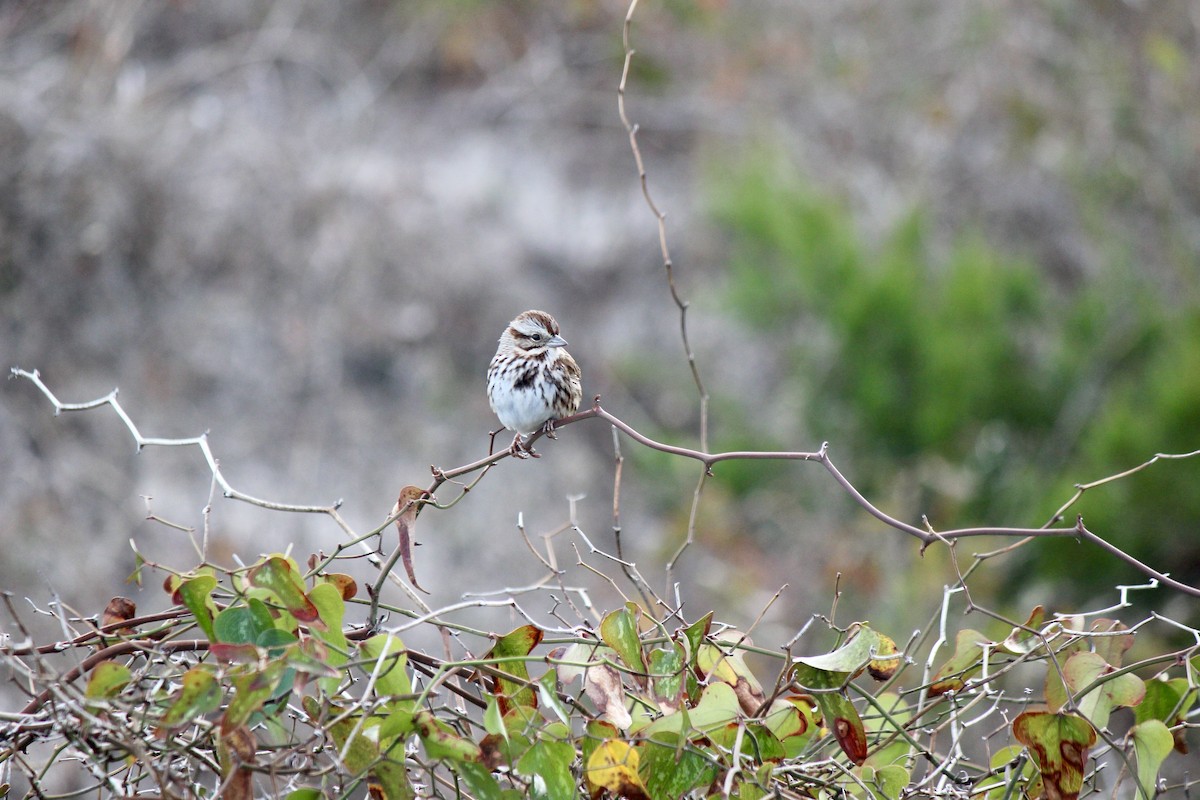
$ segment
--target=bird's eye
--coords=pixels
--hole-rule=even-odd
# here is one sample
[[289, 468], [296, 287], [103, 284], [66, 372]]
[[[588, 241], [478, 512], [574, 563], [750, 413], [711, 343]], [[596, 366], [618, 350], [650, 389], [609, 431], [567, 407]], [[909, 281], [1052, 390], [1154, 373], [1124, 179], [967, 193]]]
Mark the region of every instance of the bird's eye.
[[540, 342], [544, 338], [542, 333], [533, 333], [530, 338], [536, 342]]

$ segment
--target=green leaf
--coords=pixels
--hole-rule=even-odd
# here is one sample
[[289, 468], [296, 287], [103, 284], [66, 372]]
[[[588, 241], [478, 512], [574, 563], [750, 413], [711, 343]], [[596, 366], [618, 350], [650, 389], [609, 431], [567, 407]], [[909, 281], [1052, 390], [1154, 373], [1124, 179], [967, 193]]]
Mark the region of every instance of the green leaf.
[[102, 661], [92, 670], [85, 693], [89, 699], [110, 698], [115, 697], [132, 679], [131, 671], [123, 664], [113, 661]]
[[601, 637], [607, 645], [615, 650], [629, 669], [640, 674], [645, 674], [647, 670], [641, 649], [636, 611], [637, 607], [628, 603], [624, 608], [618, 609], [610, 613], [602, 620], [600, 629]]
[[345, 611], [345, 603], [337, 586], [330, 583], [319, 583], [308, 594], [309, 599], [317, 610], [321, 624], [311, 626], [311, 633], [336, 649], [335, 657], [340, 657], [339, 665], [345, 662], [349, 646], [342, 629]]
[[700, 646], [708, 634], [710, 630], [714, 612], [710, 612], [686, 628], [682, 630], [683, 634], [688, 646], [688, 657], [694, 662]]
[[429, 758], [434, 759], [443, 759], [460, 762], [480, 762], [483, 758], [478, 744], [459, 735], [447, 724], [438, 719], [428, 711], [423, 710], [416, 713], [413, 718], [417, 734], [420, 738]]
[[451, 766], [466, 785], [473, 797], [479, 800], [501, 800], [505, 796], [498, 783], [487, 766], [481, 763], [467, 762], [454, 762]]
[[649, 672], [656, 677], [651, 678], [652, 695], [660, 706], [665, 705], [674, 708], [678, 708], [684, 685], [684, 671], [685, 663], [681, 646], [673, 645], [671, 649], [656, 648], [649, 652]]
[[274, 695], [286, 669], [284, 662], [276, 661], [269, 664], [261, 671], [256, 670], [243, 675], [232, 677], [231, 682], [235, 690], [235, 694], [228, 704], [221, 726], [222, 733], [228, 733], [245, 724], [253, 714], [261, 709], [264, 703]]
[[405, 766], [403, 762], [384, 757], [372, 767], [371, 771], [375, 781], [381, 791], [382, 800], [414, 800], [417, 795], [409, 780]]
[[320, 790], [311, 788], [301, 788], [290, 792], [285, 796], [285, 800], [324, 800], [325, 796]]
[[1149, 720], [1134, 727], [1131, 731], [1137, 761], [1138, 793], [1139, 800], [1150, 800], [1154, 797], [1159, 767], [1174, 748], [1174, 737], [1164, 723], [1158, 720]]
[[517, 765], [517, 769], [521, 774], [540, 777], [544, 783], [545, 789], [544, 797], [548, 800], [574, 800], [577, 796], [576, 782], [570, 769], [576, 755], [575, 748], [569, 743], [544, 740], [539, 740], [522, 756]]
[[319, 612], [306, 595], [303, 582], [298, 572], [287, 559], [279, 556], [272, 556], [251, 569], [248, 576], [251, 585], [270, 591], [295, 619], [305, 622], [313, 622], [319, 618]]
[[1026, 796], [1025, 788], [1036, 773], [1033, 760], [1026, 756], [1024, 748], [1018, 745], [1010, 745], [995, 752], [990, 761], [989, 766], [996, 775], [994, 779], [996, 783], [990, 782], [979, 785], [975, 788], [986, 790], [986, 800], [1010, 800]]
[[647, 737], [655, 737], [663, 733], [672, 733], [676, 735], [689, 735], [693, 732], [710, 733], [738, 720], [741, 712], [737, 697], [732, 687], [725, 682], [715, 682], [704, 688], [699, 702], [693, 709], [683, 709], [679, 712], [661, 717], [644, 728], [643, 735]]
[[488, 702], [483, 717], [483, 723], [485, 731], [490, 734], [502, 736], [507, 741], [509, 737], [507, 728], [504, 724], [497, 699], [494, 695], [488, 698]]
[[220, 706], [222, 695], [221, 688], [210, 670], [202, 666], [195, 666], [182, 675], [182, 686], [177, 697], [164, 714], [160, 721], [161, 726], [168, 729], [186, 724], [200, 716], [215, 710]]
[[1038, 634], [1044, 622], [1045, 613], [1043, 605], [1037, 605], [1032, 610], [1023, 626], [1013, 628], [1007, 638], [998, 645], [997, 649], [1016, 655], [1022, 655], [1044, 645], [1045, 639]]
[[1187, 679], [1183, 678], [1167, 679], [1162, 678], [1146, 681], [1146, 692], [1143, 701], [1134, 708], [1135, 723], [1141, 723], [1153, 719], [1162, 721], [1170, 727], [1182, 721], [1184, 716], [1196, 702], [1197, 694], [1194, 689], [1190, 689]]
[[205, 574], [184, 581], [179, 587], [177, 592], [182, 602], [192, 613], [198, 624], [210, 641], [217, 641], [214, 629], [214, 621], [215, 606], [211, 598], [212, 591], [217, 587], [217, 581], [214, 576]]
[[[493, 678], [493, 688], [499, 696], [502, 711], [506, 713], [514, 706], [521, 706], [533, 708], [537, 706], [537, 699], [533, 688], [529, 686], [529, 674], [525, 662], [518, 660], [496, 663], [495, 669], [513, 679], [503, 677]], [[499, 638], [487, 658], [509, 658], [518, 659], [527, 656], [541, 641], [543, 634], [541, 630], [532, 625], [525, 625]]]
[[379, 634], [363, 642], [360, 649], [366, 661], [360, 668], [369, 675], [376, 674], [375, 691], [377, 696], [398, 695], [411, 695], [413, 691], [410, 677], [407, 670], [407, 651], [403, 643], [399, 638], [389, 634]]
[[406, 737], [415, 729], [414, 718], [414, 711], [410, 703], [387, 704], [389, 708], [394, 705], [401, 706], [388, 714], [380, 725], [379, 732], [380, 742], [388, 744], [400, 737]]
[[872, 797], [878, 800], [897, 800], [909, 782], [909, 776], [907, 770], [898, 765], [890, 765], [877, 768], [869, 766], [862, 766], [861, 779], [871, 792]]
[[[908, 758], [911, 753], [911, 746], [905, 738], [899, 735], [911, 717], [911, 712], [901, 697], [895, 693], [887, 692], [875, 698], [876, 707], [872, 707], [864, 723], [869, 736], [877, 749], [873, 750], [865, 763], [878, 769], [890, 765], [900, 763]], [[893, 740], [885, 745], [880, 744], [890, 738]]]
[[1056, 713], [1045, 711], [1026, 711], [1017, 717], [1012, 724], [1014, 736], [1027, 747], [1039, 770], [1044, 784], [1064, 800], [1075, 800], [1081, 790], [1089, 749], [1096, 742], [1097, 734], [1091, 723], [1079, 715]]
[[[1078, 711], [1098, 728], [1106, 727], [1108, 718], [1113, 708], [1120, 706], [1134, 706], [1140, 703], [1145, 694], [1145, 683], [1135, 675], [1126, 673], [1109, 678], [1103, 677], [1115, 671], [1097, 652], [1081, 651], [1072, 654], [1064, 663], [1061, 676], [1056, 670], [1047, 671], [1045, 696], [1051, 710], [1059, 710], [1067, 703], [1067, 688], [1074, 697]], [[1081, 696], [1080, 692], [1101, 678], [1105, 679], [1096, 688]]]
[[693, 790], [710, 785], [718, 775], [716, 765], [689, 746], [687, 741], [674, 733], [662, 732], [636, 746], [640, 756], [638, 771], [652, 800], [673, 800], [684, 797]]
[[[327, 729], [343, 762], [352, 776], [361, 776], [378, 760], [380, 754], [378, 745], [365, 734], [367, 726], [359, 724], [361, 719], [360, 715], [351, 715], [328, 726]], [[320, 715], [319, 705], [314, 698], [306, 696], [303, 702], [307, 714], [316, 722]], [[328, 709], [328, 716], [333, 719], [340, 718], [345, 710], [331, 703]]]
[[972, 629], [964, 629], [957, 633], [954, 654], [935, 673], [929, 692], [930, 697], [937, 697], [951, 691], [960, 691], [965, 687], [965, 682], [979, 673], [982, 667], [984, 646], [991, 641], [981, 633]]
[[214, 622], [214, 632], [218, 642], [233, 644], [253, 644], [263, 632], [274, 628], [274, 620], [267, 606], [259, 600], [251, 598], [246, 606], [230, 606], [217, 615]]
[[866, 625], [862, 625], [844, 645], [829, 653], [816, 656], [794, 658], [795, 662], [825, 672], [853, 673], [866, 666], [875, 654], [883, 652], [883, 648], [878, 634]]

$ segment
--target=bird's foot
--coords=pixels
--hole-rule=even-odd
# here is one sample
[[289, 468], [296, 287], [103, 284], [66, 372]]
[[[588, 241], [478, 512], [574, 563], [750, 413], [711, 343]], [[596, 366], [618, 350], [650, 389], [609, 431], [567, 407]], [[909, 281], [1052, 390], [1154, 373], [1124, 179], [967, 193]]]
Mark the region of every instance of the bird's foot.
[[509, 449], [510, 454], [517, 458], [524, 459], [532, 457], [538, 459], [541, 455], [534, 451], [531, 446], [526, 445], [523, 441], [521, 434], [517, 433]]

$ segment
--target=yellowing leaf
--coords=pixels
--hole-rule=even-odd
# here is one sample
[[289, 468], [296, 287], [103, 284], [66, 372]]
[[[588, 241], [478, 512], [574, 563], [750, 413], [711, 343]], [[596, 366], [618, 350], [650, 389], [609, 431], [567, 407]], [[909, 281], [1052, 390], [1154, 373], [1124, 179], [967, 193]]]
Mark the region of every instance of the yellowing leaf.
[[639, 757], [637, 752], [625, 742], [617, 739], [608, 739], [597, 746], [588, 759], [585, 774], [586, 781], [593, 800], [606, 790], [614, 797], [622, 797], [628, 800], [649, 800], [649, 795], [638, 774]]

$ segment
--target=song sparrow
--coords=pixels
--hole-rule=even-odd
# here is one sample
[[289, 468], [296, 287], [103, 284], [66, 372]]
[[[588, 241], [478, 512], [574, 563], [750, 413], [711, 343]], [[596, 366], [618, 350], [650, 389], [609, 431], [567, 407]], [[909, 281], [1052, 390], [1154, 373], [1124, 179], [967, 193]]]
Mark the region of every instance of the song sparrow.
[[522, 442], [522, 437], [543, 429], [553, 438], [553, 422], [577, 411], [582, 396], [580, 367], [564, 348], [567, 343], [559, 334], [559, 326], [552, 316], [540, 310], [530, 310], [522, 313], [510, 322], [499, 341], [499, 346], [488, 370], [488, 396], [490, 405], [504, 427], [516, 433], [509, 452], [521, 458], [538, 455]]

